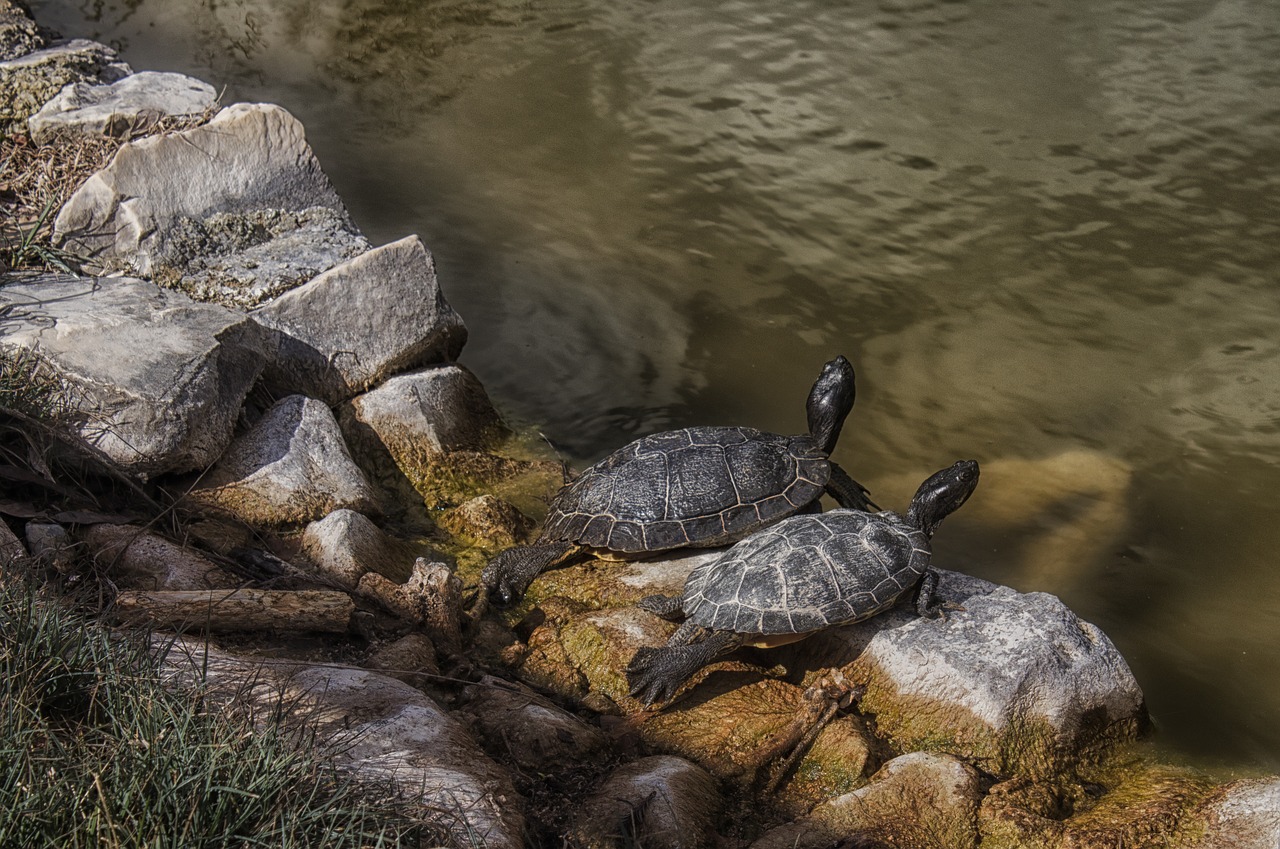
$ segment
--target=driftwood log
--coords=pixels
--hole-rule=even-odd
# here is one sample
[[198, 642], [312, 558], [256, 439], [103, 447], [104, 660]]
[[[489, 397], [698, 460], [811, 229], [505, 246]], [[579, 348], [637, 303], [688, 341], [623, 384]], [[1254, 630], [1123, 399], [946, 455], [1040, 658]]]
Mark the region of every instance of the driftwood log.
[[247, 589], [213, 590], [124, 591], [116, 599], [116, 613], [122, 620], [158, 627], [224, 632], [266, 630], [298, 632], [311, 631], [344, 633], [348, 630], [355, 604], [346, 593], [333, 591], [289, 591]]

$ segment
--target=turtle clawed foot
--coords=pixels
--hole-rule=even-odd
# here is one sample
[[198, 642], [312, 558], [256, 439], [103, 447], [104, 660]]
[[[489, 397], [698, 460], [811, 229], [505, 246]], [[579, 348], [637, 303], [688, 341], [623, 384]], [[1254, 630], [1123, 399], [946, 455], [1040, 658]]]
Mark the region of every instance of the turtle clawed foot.
[[630, 696], [643, 704], [645, 708], [669, 701], [674, 694], [674, 688], [669, 680], [664, 678], [656, 663], [661, 653], [657, 648], [641, 647], [636, 652], [625, 671]]
[[948, 621], [947, 611], [962, 612], [966, 610], [964, 606], [955, 602], [945, 601], [940, 601], [925, 609], [923, 615], [927, 618], [943, 622]]

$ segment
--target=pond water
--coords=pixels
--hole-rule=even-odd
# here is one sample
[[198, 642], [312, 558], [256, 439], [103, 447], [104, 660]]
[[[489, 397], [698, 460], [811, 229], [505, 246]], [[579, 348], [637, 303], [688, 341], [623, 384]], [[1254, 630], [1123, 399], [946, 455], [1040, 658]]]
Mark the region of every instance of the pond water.
[[1117, 642], [1145, 691], [1162, 741], [1181, 756], [1233, 770], [1280, 769], [1280, 284], [1280, 11], [1271, 0], [1151, 0], [1102, 4], [1057, 0], [792, 0], [492, 0], [35, 0], [44, 24], [116, 45], [135, 69], [182, 70], [226, 88], [225, 100], [276, 101], [301, 117], [321, 161], [361, 227], [377, 244], [418, 232], [435, 254], [445, 292], [472, 330], [464, 358], [509, 417], [536, 425], [567, 459], [585, 464], [643, 432], [688, 424], [737, 423], [794, 433], [804, 428], [803, 400], [823, 361], [844, 352], [858, 368], [859, 398], [835, 457], [886, 506], [901, 509], [922, 477], [962, 456], [984, 463], [984, 484], [937, 535], [937, 562], [1027, 590], [1053, 591]]

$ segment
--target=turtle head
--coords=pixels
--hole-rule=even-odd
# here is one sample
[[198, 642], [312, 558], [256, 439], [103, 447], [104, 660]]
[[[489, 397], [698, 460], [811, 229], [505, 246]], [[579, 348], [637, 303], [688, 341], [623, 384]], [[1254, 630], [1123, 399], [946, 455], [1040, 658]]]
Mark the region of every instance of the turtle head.
[[809, 433], [822, 451], [829, 455], [834, 449], [845, 420], [854, 403], [855, 395], [855, 376], [853, 367], [844, 356], [838, 356], [825, 364], [808, 397], [807, 406]]
[[962, 460], [932, 475], [918, 489], [907, 512], [907, 521], [921, 529], [926, 535], [931, 536], [941, 521], [962, 505], [975, 490], [979, 477], [979, 464], [972, 460]]

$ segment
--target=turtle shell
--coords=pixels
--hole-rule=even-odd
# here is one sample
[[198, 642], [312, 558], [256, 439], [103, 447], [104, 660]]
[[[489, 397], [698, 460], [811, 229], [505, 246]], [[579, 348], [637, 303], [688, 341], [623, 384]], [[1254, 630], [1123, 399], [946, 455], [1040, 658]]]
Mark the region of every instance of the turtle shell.
[[650, 435], [628, 444], [585, 471], [578, 479], [561, 490], [551, 504], [541, 537], [625, 553], [659, 551], [684, 547], [709, 547], [728, 544], [810, 505], [820, 497], [831, 475], [828, 459], [808, 435], [784, 436], [743, 427], [696, 427]]
[[841, 509], [825, 513], [794, 516], [761, 531], [730, 548], [722, 557], [696, 567], [686, 581], [682, 605], [688, 620], [706, 628], [750, 634], [777, 634], [804, 633], [868, 618], [889, 608], [916, 585], [929, 565], [931, 550], [927, 536], [894, 512], [871, 513]]

